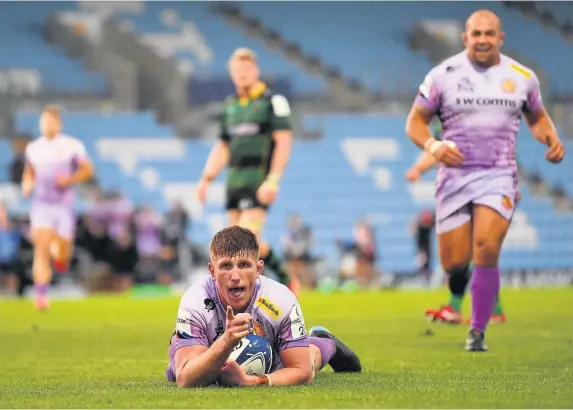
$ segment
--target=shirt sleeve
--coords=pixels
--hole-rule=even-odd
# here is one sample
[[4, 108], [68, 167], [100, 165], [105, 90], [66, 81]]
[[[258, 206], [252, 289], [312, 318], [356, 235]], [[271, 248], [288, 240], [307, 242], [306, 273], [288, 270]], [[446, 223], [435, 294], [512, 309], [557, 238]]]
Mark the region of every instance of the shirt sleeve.
[[173, 354], [179, 349], [183, 347], [200, 345], [201, 346], [210, 347], [207, 338], [207, 325], [204, 316], [198, 311], [196, 309], [180, 307], [177, 317], [175, 334], [174, 335], [172, 344], [174, 345], [173, 350]]
[[80, 163], [89, 160], [85, 146], [82, 142], [78, 140], [74, 140], [73, 143], [73, 158], [76, 163]]
[[290, 130], [292, 129], [291, 118], [291, 110], [290, 105], [287, 99], [283, 96], [279, 94], [276, 94], [271, 97], [270, 103], [271, 102], [271, 131]]
[[426, 76], [423, 82], [419, 87], [417, 96], [415, 100], [415, 104], [419, 104], [435, 113], [439, 111], [441, 105], [442, 95], [438, 81], [436, 69], [434, 69]]
[[281, 351], [295, 347], [309, 347], [309, 342], [302, 311], [293, 294], [293, 303], [289, 313], [281, 320], [278, 336], [278, 349]]
[[543, 110], [544, 106], [542, 100], [540, 88], [540, 84], [537, 76], [532, 72], [530, 77], [527, 83], [527, 98], [523, 110], [525, 112], [538, 112]]

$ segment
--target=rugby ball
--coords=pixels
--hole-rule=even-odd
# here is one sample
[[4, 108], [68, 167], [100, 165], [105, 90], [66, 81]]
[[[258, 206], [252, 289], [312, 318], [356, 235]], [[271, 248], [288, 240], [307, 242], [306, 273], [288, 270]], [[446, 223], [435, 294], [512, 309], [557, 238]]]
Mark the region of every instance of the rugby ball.
[[245, 371], [247, 375], [261, 376], [270, 372], [272, 365], [272, 349], [270, 344], [265, 337], [253, 334], [249, 334], [240, 341], [234, 349], [229, 357], [229, 359], [237, 362]]

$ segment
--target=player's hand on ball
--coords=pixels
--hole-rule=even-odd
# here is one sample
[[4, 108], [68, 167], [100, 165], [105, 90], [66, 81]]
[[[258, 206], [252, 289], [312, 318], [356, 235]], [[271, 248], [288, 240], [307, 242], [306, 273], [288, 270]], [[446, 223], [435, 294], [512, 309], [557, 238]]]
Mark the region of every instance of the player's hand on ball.
[[548, 161], [552, 163], [558, 163], [562, 161], [565, 155], [565, 149], [562, 143], [556, 134], [553, 133], [547, 136], [547, 144], [549, 148], [545, 156]]
[[275, 200], [277, 196], [278, 192], [278, 185], [275, 185], [269, 182], [265, 181], [257, 190], [257, 197], [258, 201], [266, 205], [272, 204]]
[[419, 170], [415, 167], [413, 167], [409, 169], [406, 174], [406, 179], [411, 182], [415, 182], [417, 181], [421, 178], [421, 174]]
[[209, 181], [203, 178], [202, 178], [196, 188], [196, 195], [199, 202], [203, 205], [204, 205], [206, 201], [206, 197], [209, 184]]
[[463, 161], [463, 155], [452, 141], [445, 141], [443, 142], [437, 141], [430, 147], [429, 151], [438, 161], [449, 167], [458, 167], [462, 165]]
[[219, 376], [220, 383], [225, 386], [243, 386], [250, 385], [254, 381], [253, 376], [248, 376], [243, 369], [236, 361], [232, 360], [228, 360], [223, 367]]
[[235, 315], [231, 306], [227, 306], [226, 315], [226, 324], [224, 336], [227, 344], [229, 347], [233, 347], [242, 339], [249, 334], [250, 325], [252, 321], [252, 316], [247, 313], [240, 313]]

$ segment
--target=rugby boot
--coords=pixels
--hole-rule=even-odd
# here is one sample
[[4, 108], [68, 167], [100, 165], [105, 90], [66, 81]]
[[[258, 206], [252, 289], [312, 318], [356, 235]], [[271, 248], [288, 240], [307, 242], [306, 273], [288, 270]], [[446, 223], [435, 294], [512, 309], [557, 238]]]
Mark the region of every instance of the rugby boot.
[[466, 351], [471, 352], [486, 352], [488, 349], [485, 343], [485, 338], [484, 333], [476, 329], [471, 329], [466, 340], [465, 347]]
[[45, 295], [36, 295], [35, 300], [35, 306], [38, 310], [43, 311], [48, 309], [50, 305], [50, 303], [49, 298]]
[[336, 350], [328, 364], [330, 365], [335, 372], [361, 372], [361, 364], [359, 359], [355, 352], [337, 338], [324, 327], [316, 326], [310, 329], [310, 337], [327, 338], [333, 340], [335, 344]]
[[451, 305], [441, 306], [439, 309], [430, 309], [426, 310], [425, 315], [430, 321], [434, 322], [438, 322], [450, 324], [460, 324], [462, 321], [462, 317], [460, 312], [455, 310]]

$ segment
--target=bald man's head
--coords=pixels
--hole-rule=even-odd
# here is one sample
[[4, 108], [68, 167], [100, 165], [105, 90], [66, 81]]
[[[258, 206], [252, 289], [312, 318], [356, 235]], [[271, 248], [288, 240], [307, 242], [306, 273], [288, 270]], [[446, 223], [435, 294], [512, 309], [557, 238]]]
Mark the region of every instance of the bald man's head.
[[489, 10], [480, 10], [473, 13], [468, 19], [466, 23], [466, 29], [462, 36], [462, 39], [470, 59], [477, 64], [485, 66], [490, 66], [495, 64], [499, 61], [500, 49], [503, 43], [504, 35], [501, 22], [497, 15]]

